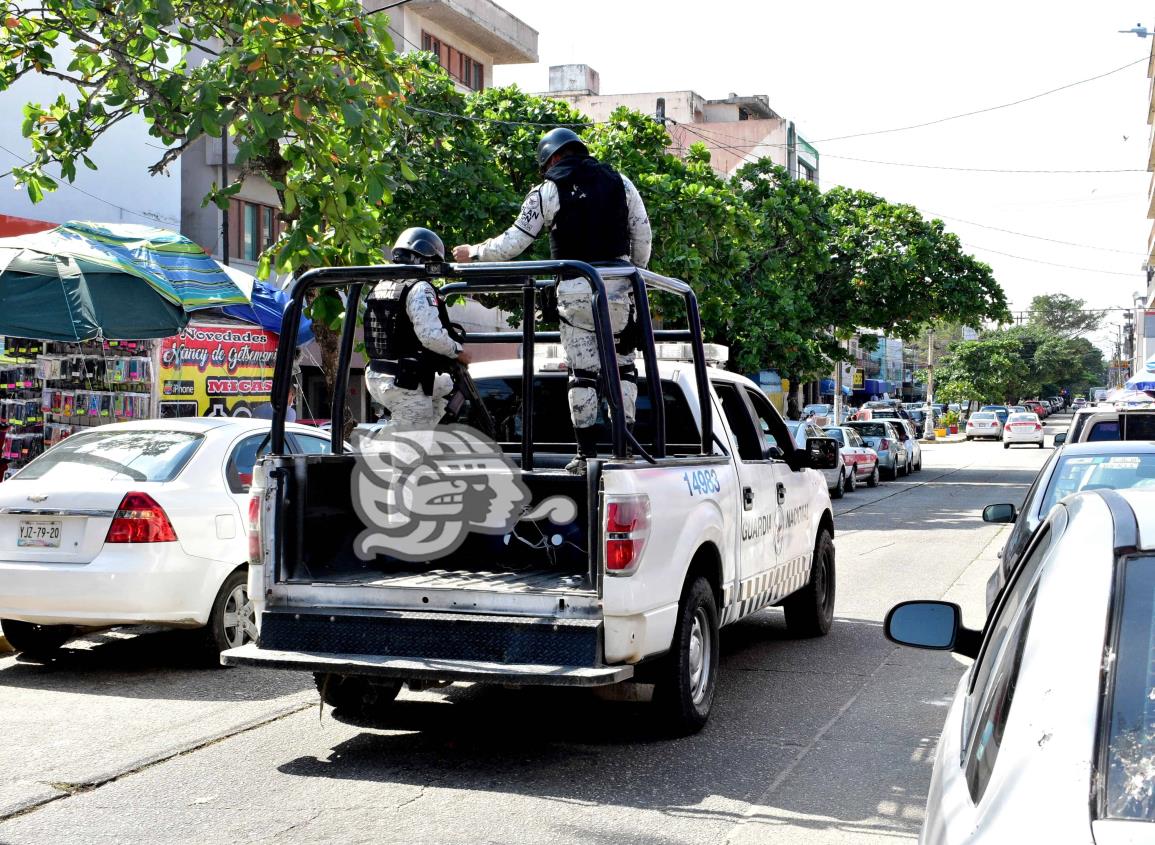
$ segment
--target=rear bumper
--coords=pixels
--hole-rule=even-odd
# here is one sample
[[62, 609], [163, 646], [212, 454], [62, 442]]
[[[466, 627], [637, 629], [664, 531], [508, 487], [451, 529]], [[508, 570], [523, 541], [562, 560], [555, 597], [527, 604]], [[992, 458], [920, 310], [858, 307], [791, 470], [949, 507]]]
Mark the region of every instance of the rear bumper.
[[222, 652], [221, 663], [227, 666], [243, 666], [383, 677], [402, 679], [511, 684], [539, 686], [575, 686], [588, 687], [614, 684], [631, 678], [635, 669], [632, 665], [587, 667], [566, 665], [512, 664], [476, 661], [427, 659], [406, 657], [300, 652], [259, 648], [254, 643]]
[[1004, 433], [1002, 440], [1007, 443], [1031, 443], [1035, 444], [1044, 442], [1044, 432], [1016, 433], [1008, 431]]
[[192, 627], [206, 623], [219, 587], [234, 565], [186, 555], [176, 543], [117, 547], [108, 546], [89, 564], [0, 562], [0, 617], [39, 624], [69, 624], [87, 626], [158, 623]]

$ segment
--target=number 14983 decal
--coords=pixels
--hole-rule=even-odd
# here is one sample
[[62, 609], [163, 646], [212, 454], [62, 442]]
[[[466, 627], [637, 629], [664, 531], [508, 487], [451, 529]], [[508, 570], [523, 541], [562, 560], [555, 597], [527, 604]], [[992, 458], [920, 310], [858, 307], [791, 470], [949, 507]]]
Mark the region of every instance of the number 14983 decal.
[[683, 479], [691, 496], [720, 492], [721, 487], [717, 472], [713, 470], [700, 470], [683, 474]]

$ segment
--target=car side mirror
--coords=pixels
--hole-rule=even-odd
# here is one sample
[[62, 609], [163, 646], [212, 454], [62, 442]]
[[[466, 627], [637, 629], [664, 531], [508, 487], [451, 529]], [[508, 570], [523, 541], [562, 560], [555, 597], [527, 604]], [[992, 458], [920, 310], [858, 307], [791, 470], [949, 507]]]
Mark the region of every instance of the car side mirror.
[[840, 448], [837, 442], [830, 438], [822, 437], [807, 438], [806, 444], [807, 466], [813, 469], [820, 470], [834, 469], [838, 467]]
[[1054, 445], [1057, 446], [1064, 444], [1066, 441], [1068, 436], [1068, 432], [1061, 432], [1054, 435]]
[[982, 633], [963, 626], [961, 608], [956, 604], [938, 601], [910, 601], [898, 604], [889, 611], [884, 622], [884, 633], [888, 640], [900, 645], [930, 650], [951, 651], [973, 658], [977, 656]]
[[770, 460], [780, 460], [784, 458], [785, 454], [779, 446], [775, 445], [771, 445], [766, 448], [766, 458]]
[[1016, 507], [1012, 504], [995, 504], [984, 507], [983, 514], [983, 518], [984, 522], [1000, 524], [1015, 523], [1017, 516]]

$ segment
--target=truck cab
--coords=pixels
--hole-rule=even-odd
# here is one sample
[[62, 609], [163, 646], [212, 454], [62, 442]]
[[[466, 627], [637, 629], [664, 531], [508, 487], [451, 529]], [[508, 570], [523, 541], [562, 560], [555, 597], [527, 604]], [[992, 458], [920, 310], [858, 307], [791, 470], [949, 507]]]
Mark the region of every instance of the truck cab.
[[[518, 331], [470, 338], [476, 342], [522, 342], [520, 358], [471, 365], [474, 389], [459, 418], [477, 420], [480, 403], [488, 432], [453, 425], [418, 434], [383, 429], [345, 450], [339, 408], [334, 408], [333, 455], [288, 455], [276, 441], [276, 419], [271, 453], [257, 469], [250, 512], [252, 537], [249, 581], [260, 632], [259, 642], [223, 653], [223, 663], [314, 672], [322, 699], [338, 708], [362, 711], [387, 705], [402, 688], [461, 681], [525, 685], [593, 686], [632, 682], [652, 683], [654, 704], [678, 734], [700, 729], [709, 715], [718, 677], [720, 629], [769, 605], [782, 605], [789, 631], [800, 636], [824, 635], [832, 624], [835, 590], [833, 515], [822, 470], [837, 464], [838, 444], [822, 436], [797, 448], [777, 411], [750, 379], [710, 365], [697, 323], [696, 299], [684, 283], [630, 267], [596, 268], [576, 262], [515, 262], [440, 268], [455, 293], [514, 292], [534, 315], [534, 296], [560, 274], [578, 274], [590, 282], [605, 363], [616, 362], [604, 306], [603, 272], [631, 278], [642, 331], [636, 425], [625, 429], [616, 366], [604, 367], [603, 404], [598, 423], [604, 458], [590, 459], [582, 476], [563, 470], [575, 447], [567, 400], [568, 370], [551, 332], [530, 321]], [[293, 290], [295, 304], [312, 284], [343, 284], [352, 301], [392, 267], [307, 273]], [[655, 330], [649, 317], [648, 290], [682, 298], [689, 328]], [[366, 476], [400, 442], [414, 463], [388, 467], [387, 484]], [[465, 536], [434, 554], [423, 542], [454, 530]], [[409, 521], [395, 533], [383, 518], [403, 512]], [[279, 360], [273, 405], [287, 394]], [[365, 536], [386, 540], [366, 550]]]

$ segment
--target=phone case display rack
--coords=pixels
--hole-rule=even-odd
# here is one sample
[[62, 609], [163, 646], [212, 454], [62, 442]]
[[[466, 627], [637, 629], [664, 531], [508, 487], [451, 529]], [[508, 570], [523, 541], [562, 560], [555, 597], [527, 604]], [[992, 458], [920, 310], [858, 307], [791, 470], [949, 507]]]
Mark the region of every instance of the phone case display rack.
[[0, 464], [5, 478], [51, 446], [77, 431], [109, 423], [149, 418], [151, 414], [152, 365], [147, 341], [90, 341], [82, 343], [62, 343], [7, 337], [3, 339], [6, 363], [0, 366]]

